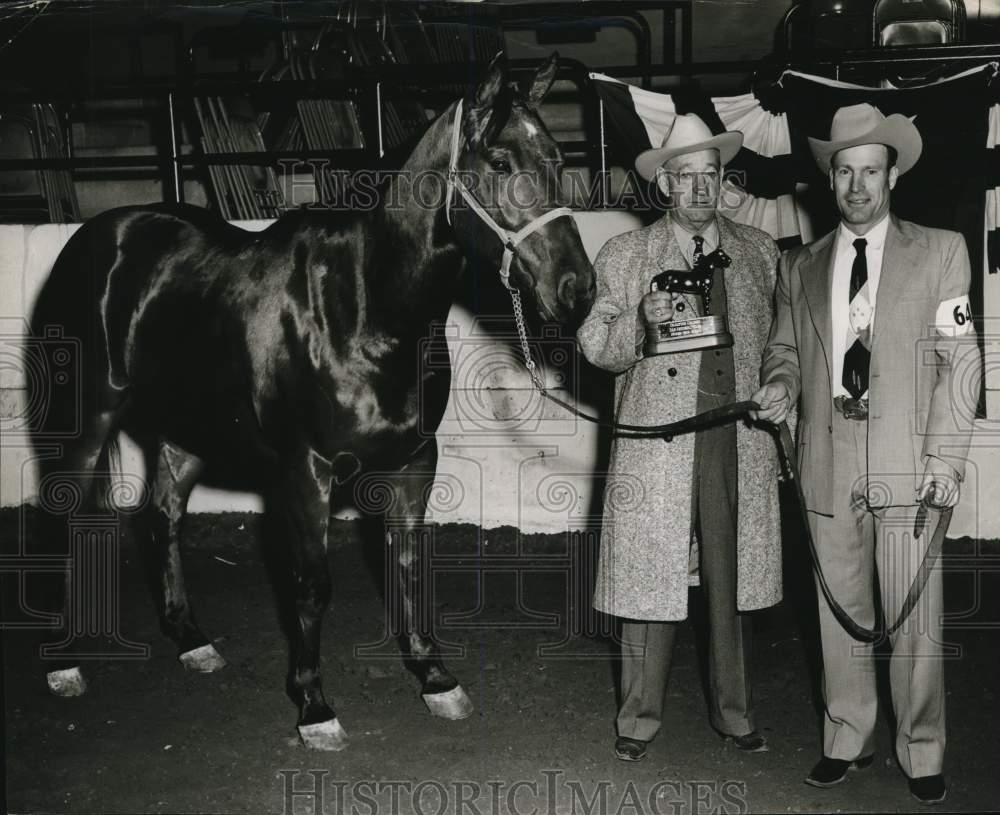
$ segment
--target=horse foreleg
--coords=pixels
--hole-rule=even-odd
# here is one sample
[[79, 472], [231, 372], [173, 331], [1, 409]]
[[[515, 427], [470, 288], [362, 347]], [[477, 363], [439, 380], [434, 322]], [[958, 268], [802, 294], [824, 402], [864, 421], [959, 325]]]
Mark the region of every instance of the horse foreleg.
[[327, 539], [333, 470], [330, 461], [309, 450], [301, 461], [295, 463], [284, 476], [281, 497], [291, 539], [293, 591], [298, 624], [293, 633], [293, 654], [294, 666], [291, 681], [299, 708], [298, 730], [303, 743], [309, 748], [323, 750], [343, 750], [347, 745], [347, 736], [323, 695], [320, 665], [320, 639], [322, 619], [330, 602], [332, 585], [327, 555]]
[[162, 630], [177, 646], [180, 661], [185, 668], [200, 672], [212, 672], [225, 667], [225, 661], [196, 624], [187, 596], [180, 554], [181, 530], [189, 496], [203, 469], [203, 463], [199, 458], [168, 442], [160, 441], [155, 456], [155, 463], [150, 469], [152, 485], [151, 504], [148, 510], [148, 526], [145, 537], [150, 546], [151, 562]]
[[395, 557], [396, 570], [402, 613], [403, 636], [406, 640], [413, 669], [422, 683], [422, 696], [432, 714], [446, 719], [461, 719], [470, 715], [474, 709], [471, 701], [457, 680], [444, 666], [439, 647], [432, 635], [432, 576], [423, 568], [422, 559], [430, 555], [430, 539], [425, 523], [426, 501], [436, 473], [437, 453], [436, 444], [432, 439], [403, 472], [392, 478], [396, 494], [392, 520], [387, 520], [386, 540], [389, 551], [387, 557]]

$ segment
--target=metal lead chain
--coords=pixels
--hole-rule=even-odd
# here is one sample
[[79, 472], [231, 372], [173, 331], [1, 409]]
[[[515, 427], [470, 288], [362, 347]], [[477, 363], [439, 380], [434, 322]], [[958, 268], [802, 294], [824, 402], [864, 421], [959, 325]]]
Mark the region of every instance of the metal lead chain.
[[515, 320], [525, 364], [534, 386], [540, 391], [544, 393], [545, 389], [537, 371], [537, 367], [532, 357], [528, 342], [520, 295], [519, 291], [511, 286], [509, 290], [512, 302]]

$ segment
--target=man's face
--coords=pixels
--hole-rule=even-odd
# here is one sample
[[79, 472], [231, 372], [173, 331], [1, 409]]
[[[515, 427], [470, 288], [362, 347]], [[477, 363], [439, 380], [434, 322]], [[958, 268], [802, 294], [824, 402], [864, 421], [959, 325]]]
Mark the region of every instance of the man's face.
[[718, 203], [720, 187], [720, 161], [718, 149], [710, 149], [678, 156], [665, 163], [658, 174], [657, 179], [661, 190], [670, 196], [673, 215], [683, 222], [699, 224], [713, 218]]
[[858, 234], [863, 234], [887, 214], [890, 207], [890, 192], [895, 186], [898, 176], [897, 166], [888, 169], [889, 151], [886, 146], [879, 144], [864, 144], [840, 150], [831, 158], [830, 181], [843, 221]]

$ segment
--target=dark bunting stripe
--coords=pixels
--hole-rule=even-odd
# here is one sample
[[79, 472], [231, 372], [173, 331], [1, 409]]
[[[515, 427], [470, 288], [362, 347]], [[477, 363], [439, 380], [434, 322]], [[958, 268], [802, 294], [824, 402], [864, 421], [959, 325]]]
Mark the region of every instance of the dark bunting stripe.
[[612, 156], [630, 175], [634, 183], [629, 184], [629, 189], [634, 193], [635, 203], [634, 209], [646, 212], [649, 217], [661, 211], [662, 203], [657, 193], [655, 183], [646, 181], [634, 173], [634, 162], [639, 153], [650, 148], [649, 137], [643, 121], [636, 111], [628, 86], [620, 83], [602, 81], [594, 79], [593, 85], [604, 106], [604, 120], [608, 143], [612, 146]]
[[988, 270], [988, 274], [995, 274], [1000, 273], [1000, 266], [997, 265], [1000, 260], [1000, 227], [987, 230], [987, 256], [989, 261]]
[[744, 187], [749, 194], [757, 198], [773, 199], [783, 195], [794, 194], [797, 178], [795, 164], [790, 154], [767, 157], [742, 147], [738, 154], [726, 168], [743, 173], [746, 179]]
[[620, 164], [630, 170], [636, 157], [641, 152], [650, 148], [649, 139], [644, 123], [636, 111], [628, 86], [624, 84], [594, 80], [593, 84], [604, 106], [605, 112], [604, 116], [605, 128], [615, 132], [620, 152]]
[[983, 161], [984, 169], [984, 180], [986, 188], [1000, 187], [1000, 144], [991, 148], [986, 148]]

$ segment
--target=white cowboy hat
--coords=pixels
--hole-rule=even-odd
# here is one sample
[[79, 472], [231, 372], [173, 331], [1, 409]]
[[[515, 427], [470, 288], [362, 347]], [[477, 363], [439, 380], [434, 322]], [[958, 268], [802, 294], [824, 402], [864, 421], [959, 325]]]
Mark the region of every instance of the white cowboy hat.
[[808, 137], [810, 148], [821, 170], [828, 173], [833, 155], [840, 150], [863, 144], [882, 144], [896, 149], [898, 173], [902, 174], [914, 166], [922, 151], [922, 140], [919, 132], [911, 119], [901, 114], [885, 115], [877, 108], [865, 102], [841, 108], [834, 115], [831, 126], [830, 141]]
[[648, 181], [654, 181], [657, 170], [667, 161], [676, 156], [708, 149], [717, 149], [720, 154], [720, 164], [725, 165], [738, 153], [743, 143], [743, 134], [737, 131], [727, 132], [714, 136], [706, 124], [695, 114], [676, 115], [663, 139], [660, 147], [644, 151], [636, 158], [635, 167], [640, 175]]

